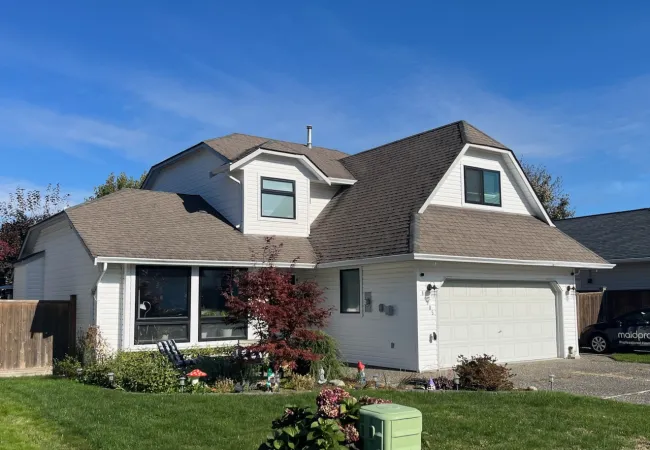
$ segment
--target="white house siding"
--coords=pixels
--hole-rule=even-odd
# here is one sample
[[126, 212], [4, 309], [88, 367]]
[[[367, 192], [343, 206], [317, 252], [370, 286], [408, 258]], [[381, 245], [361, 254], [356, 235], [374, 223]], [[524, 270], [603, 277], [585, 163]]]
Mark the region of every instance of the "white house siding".
[[[72, 295], [77, 295], [77, 330], [84, 330], [93, 323], [93, 301], [92, 290], [95, 286], [100, 271], [93, 261], [82, 242], [67, 220], [59, 220], [41, 230], [26, 250], [27, 255], [43, 251], [45, 255], [41, 258], [43, 266], [43, 284], [41, 300], [66, 300]], [[26, 274], [31, 271], [30, 267], [33, 262], [38, 264], [38, 259], [27, 261]], [[31, 295], [36, 292], [36, 288], [30, 288], [24, 295]], [[19, 272], [17, 280], [18, 284], [24, 283]]]
[[474, 264], [419, 262], [417, 270], [417, 291], [419, 371], [434, 370], [438, 368], [438, 340], [433, 339], [433, 333], [437, 331], [437, 293], [427, 291], [427, 284], [435, 284], [439, 289], [447, 279], [466, 280], [538, 281], [548, 282], [556, 294], [558, 329], [557, 335], [558, 345], [558, 357], [567, 357], [568, 347], [572, 346], [577, 354], [577, 323], [575, 290], [566, 295], [567, 286], [573, 286], [574, 280], [571, 268], [554, 268], [530, 266], [519, 266], [488, 264]]
[[340, 186], [328, 186], [327, 184], [312, 182], [310, 187], [311, 193], [309, 215], [309, 226], [313, 223], [336, 193], [340, 188]]
[[[243, 233], [250, 234], [297, 236], [308, 236], [310, 220], [310, 181], [315, 178], [302, 163], [294, 159], [267, 155], [261, 155], [250, 162], [243, 167], [243, 186], [245, 199], [244, 206], [244, 222]], [[295, 181], [296, 197], [296, 219], [266, 218], [261, 216], [261, 177], [269, 177]]]
[[[650, 262], [642, 262], [640, 263], [617, 263], [613, 269], [603, 270], [582, 270], [578, 273], [576, 278], [577, 288], [580, 290], [597, 290], [605, 287], [609, 290], [627, 290], [650, 289]], [[588, 282], [591, 278], [591, 283]]]
[[13, 287], [14, 293], [13, 298], [17, 299], [32, 300], [39, 300], [44, 298], [44, 254], [41, 253], [19, 263], [15, 267]]
[[123, 266], [120, 264], [109, 264], [107, 270], [102, 277], [97, 289], [97, 324], [104, 339], [109, 347], [114, 350], [120, 348], [122, 328], [122, 319], [124, 314], [123, 307]]
[[14, 267], [13, 293], [13, 299], [27, 299], [26, 277], [27, 269], [26, 263], [22, 263], [24, 264], [19, 264]]
[[[362, 314], [348, 314], [340, 313], [340, 286], [339, 269], [317, 269], [313, 277], [325, 291], [326, 305], [334, 308], [328, 327], [326, 331], [337, 340], [344, 359], [349, 362], [361, 361], [370, 365], [408, 370], [418, 370], [417, 299], [415, 266], [411, 263], [375, 264], [361, 267], [362, 281], [362, 292], [370, 292], [372, 296], [372, 312], [364, 312], [362, 295]], [[379, 311], [379, 304], [395, 306], [395, 314], [391, 316]]]
[[[465, 207], [496, 211], [533, 215], [530, 200], [526, 199], [526, 195], [518, 182], [521, 178], [512, 164], [509, 157], [505, 157], [501, 154], [470, 148], [453, 167], [451, 167], [446, 179], [443, 180], [430, 204], [449, 206]], [[464, 203], [464, 166], [469, 166], [492, 170], [500, 172], [501, 185], [502, 207], [497, 207]]]
[[207, 202], [217, 210], [229, 221], [236, 226], [241, 225], [242, 211], [241, 184], [229, 178], [229, 172], [221, 173], [211, 178], [210, 172], [225, 163], [225, 159], [212, 150], [201, 148], [196, 151], [163, 168], [148, 182], [147, 189], [159, 191], [201, 195]]

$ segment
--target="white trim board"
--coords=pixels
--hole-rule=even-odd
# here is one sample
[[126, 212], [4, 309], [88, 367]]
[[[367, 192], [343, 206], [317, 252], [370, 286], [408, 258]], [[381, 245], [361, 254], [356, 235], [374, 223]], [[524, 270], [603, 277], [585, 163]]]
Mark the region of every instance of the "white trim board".
[[[164, 265], [187, 266], [218, 267], [261, 267], [270, 264], [257, 261], [227, 261], [205, 260], [160, 259], [150, 258], [111, 257], [101, 257], [96, 257], [94, 261], [95, 265], [102, 263], [132, 264], [137, 265]], [[313, 269], [317, 264], [307, 263], [297, 263], [277, 262], [272, 265], [279, 268]]]
[[227, 163], [209, 172], [211, 178], [221, 173], [227, 171], [233, 171], [241, 168], [259, 156], [264, 154], [295, 159], [299, 160], [303, 165], [321, 181], [329, 185], [354, 185], [358, 180], [350, 179], [334, 178], [326, 176], [306, 155], [300, 154], [293, 154], [265, 149], [261, 147], [255, 151], [243, 158], [233, 163]]
[[[308, 263], [292, 263], [284, 262], [274, 263], [274, 267], [285, 268], [306, 269], [348, 267], [382, 263], [418, 260], [423, 261], [457, 262], [464, 263], [514, 265], [552, 267], [558, 267], [592, 269], [612, 269], [616, 264], [561, 261], [535, 260], [525, 260], [445, 255], [413, 253], [361, 259], [339, 261], [320, 264]], [[114, 257], [100, 257], [95, 257], [94, 264], [106, 263], [165, 265], [219, 267], [259, 267], [265, 264], [259, 261], [234, 261], [200, 260], [164, 259], [144, 258]]]

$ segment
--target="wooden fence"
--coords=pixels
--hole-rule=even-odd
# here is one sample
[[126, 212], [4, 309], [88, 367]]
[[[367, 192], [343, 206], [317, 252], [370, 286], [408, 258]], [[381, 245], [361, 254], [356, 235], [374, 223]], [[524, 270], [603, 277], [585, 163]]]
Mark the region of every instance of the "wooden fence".
[[577, 294], [578, 320], [579, 333], [583, 331], [585, 327], [596, 322], [610, 320], [628, 312], [650, 307], [650, 290], [607, 290], [603, 292], [582, 292]]
[[62, 301], [46, 300], [0, 300], [0, 376], [6, 376], [47, 372], [52, 366], [53, 359], [60, 358], [68, 354], [74, 353], [75, 347], [76, 313], [76, 296], [72, 295], [69, 300]]
[[587, 326], [598, 322], [602, 303], [603, 292], [585, 292], [577, 294], [577, 308], [578, 332], [581, 333]]

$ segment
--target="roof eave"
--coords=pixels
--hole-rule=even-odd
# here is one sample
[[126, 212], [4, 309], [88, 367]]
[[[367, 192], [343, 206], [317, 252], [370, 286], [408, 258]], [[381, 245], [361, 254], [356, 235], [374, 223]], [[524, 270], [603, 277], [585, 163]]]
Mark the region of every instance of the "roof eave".
[[[155, 265], [176, 266], [192, 266], [215, 267], [261, 267], [271, 265], [258, 261], [239, 261], [217, 260], [195, 260], [175, 259], [141, 258], [114, 256], [99, 256], [93, 259], [95, 265], [102, 263]], [[279, 268], [311, 269], [316, 267], [316, 263], [282, 262], [274, 262], [272, 265]]]
[[595, 269], [612, 269], [616, 265], [605, 262], [600, 263], [596, 262], [563, 261], [541, 260], [509, 259], [465, 256], [447, 255], [418, 253], [414, 253], [414, 260], [453, 262], [489, 264], [516, 265], [534, 266], [557, 267]]

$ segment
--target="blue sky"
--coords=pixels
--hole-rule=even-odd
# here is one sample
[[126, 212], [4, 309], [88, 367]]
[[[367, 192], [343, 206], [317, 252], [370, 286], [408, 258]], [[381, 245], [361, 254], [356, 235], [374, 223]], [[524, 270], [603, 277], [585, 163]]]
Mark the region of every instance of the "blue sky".
[[543, 164], [562, 178], [579, 215], [650, 206], [650, 173], [650, 2], [628, 1], [624, 9], [613, 2], [487, 2], [304, 2], [121, 2], [13, 2], [0, 5], [0, 200], [16, 187], [39, 188], [58, 181], [74, 202], [80, 201], [112, 171], [139, 175], [153, 164], [204, 139], [237, 132], [303, 142], [307, 123], [314, 125], [314, 143], [352, 153], [463, 118], [514, 149], [523, 160]]

